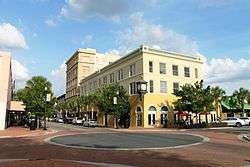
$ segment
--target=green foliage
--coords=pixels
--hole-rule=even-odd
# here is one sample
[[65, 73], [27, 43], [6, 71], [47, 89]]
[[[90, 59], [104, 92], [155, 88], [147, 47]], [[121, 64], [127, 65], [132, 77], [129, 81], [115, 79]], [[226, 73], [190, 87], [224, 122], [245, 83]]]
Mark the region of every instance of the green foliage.
[[[54, 109], [53, 107], [56, 100], [57, 99], [53, 97], [52, 86], [51, 84], [45, 77], [41, 76], [35, 76], [26, 82], [26, 87], [17, 91], [16, 95], [18, 99], [22, 100], [26, 107], [25, 110], [30, 113], [39, 117], [40, 117], [44, 116], [45, 106], [46, 108], [46, 116], [49, 116], [54, 114]], [[50, 102], [46, 102], [46, 100], [45, 98], [47, 93], [50, 93], [52, 98]], [[46, 92], [45, 87], [47, 87], [47, 91]]]
[[[130, 106], [127, 93], [125, 89], [117, 84], [112, 84], [114, 85], [109, 85], [100, 89], [95, 92], [95, 94], [89, 96], [92, 96], [92, 100], [91, 101], [95, 103], [101, 112], [102, 112], [107, 115], [112, 115], [116, 118], [119, 118], [130, 111]], [[114, 104], [113, 98], [116, 97], [117, 97], [117, 104]]]
[[249, 98], [250, 94], [249, 90], [243, 88], [239, 88], [241, 89], [237, 90], [233, 93], [233, 97], [235, 97], [236, 101], [234, 105], [235, 105], [235, 107], [242, 110], [243, 113], [244, 111], [244, 104], [249, 101]]
[[[180, 88], [182, 89], [178, 91], [174, 94], [179, 97], [179, 98], [175, 104], [175, 108], [179, 111], [189, 111], [193, 112], [197, 114], [200, 113], [204, 113], [207, 115], [207, 113], [211, 111], [214, 108], [213, 103], [215, 99], [215, 94], [217, 98], [217, 96], [220, 96], [217, 93], [218, 88], [211, 89], [211, 87], [210, 86], [204, 87], [203, 80], [199, 81], [201, 82], [197, 82], [193, 85], [189, 84], [186, 84]], [[207, 117], [206, 118], [206, 123], [207, 121]], [[224, 91], [219, 90], [222, 92]]]

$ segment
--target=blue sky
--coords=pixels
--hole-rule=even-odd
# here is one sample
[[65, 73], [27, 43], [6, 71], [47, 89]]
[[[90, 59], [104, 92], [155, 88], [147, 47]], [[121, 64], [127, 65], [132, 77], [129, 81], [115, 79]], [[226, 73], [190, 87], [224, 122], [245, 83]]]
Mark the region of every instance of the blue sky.
[[57, 94], [63, 93], [65, 84], [64, 77], [65, 66], [62, 63], [69, 58], [76, 49], [88, 47], [96, 48], [100, 52], [114, 52], [123, 55], [128, 51], [137, 47], [142, 43], [168, 50], [201, 56], [206, 58], [205, 69], [207, 83], [221, 86], [226, 89], [229, 93], [241, 86], [245, 87], [250, 89], [250, 24], [249, 20], [250, 16], [250, 1], [244, 0], [239, 1], [235, 0], [152, 0], [145, 1], [141, 0], [134, 0], [130, 1], [122, 0], [11, 0], [0, 0], [0, 49], [11, 51], [14, 59], [14, 75], [20, 87], [29, 78], [34, 75], [44, 75], [50, 79], [54, 84], [55, 90]]

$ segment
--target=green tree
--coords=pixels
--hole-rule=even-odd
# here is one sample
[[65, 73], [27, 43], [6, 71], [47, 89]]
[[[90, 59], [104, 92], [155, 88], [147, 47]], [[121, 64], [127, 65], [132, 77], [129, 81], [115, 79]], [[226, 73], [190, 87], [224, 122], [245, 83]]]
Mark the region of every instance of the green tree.
[[245, 111], [244, 107], [245, 103], [246, 103], [248, 102], [249, 94], [250, 93], [249, 90], [243, 88], [239, 88], [241, 89], [235, 91], [233, 94], [233, 95], [236, 99], [237, 100], [236, 107], [240, 109], [241, 110], [243, 115], [244, 115]]
[[196, 115], [196, 121], [199, 120], [199, 124], [200, 122], [200, 118], [197, 117], [198, 113], [204, 113], [206, 117], [206, 125], [208, 121], [207, 116], [207, 115], [213, 107], [213, 103], [214, 99], [213, 99], [210, 86], [204, 87], [203, 80], [199, 81], [201, 82], [197, 82], [193, 85], [189, 84], [184, 84], [186, 85], [182, 86], [180, 90], [175, 93], [176, 96], [179, 97], [179, 98], [175, 104], [175, 106], [178, 110], [185, 111], [190, 111], [195, 113]]
[[[111, 115], [114, 116], [116, 123], [118, 122], [118, 119], [125, 122], [124, 120], [128, 117], [130, 109], [130, 106], [127, 93], [125, 89], [117, 84], [113, 84], [104, 87], [96, 91], [92, 96], [92, 100], [99, 109], [99, 111], [103, 112], [103, 113], [105, 117], [105, 126], [107, 126], [107, 115]], [[114, 104], [113, 98], [116, 97], [117, 97], [117, 104]]]
[[[41, 76], [35, 76], [26, 82], [26, 86], [22, 89], [17, 91], [17, 98], [21, 100], [22, 100], [26, 107], [25, 110], [33, 115], [34, 115], [40, 120], [43, 116], [44, 120], [47, 116], [54, 114], [54, 104], [56, 100], [56, 99], [53, 95], [52, 89], [52, 85], [45, 77]], [[50, 102], [46, 102], [46, 94], [47, 94], [50, 93], [52, 98]], [[45, 87], [47, 87], [47, 91], [46, 92]]]
[[[212, 95], [214, 99], [214, 103], [216, 111], [216, 114], [218, 118], [219, 112], [222, 112], [221, 106], [221, 102], [222, 98], [225, 94], [226, 92], [221, 88], [217, 86], [215, 88], [214, 86], [211, 90]], [[222, 116], [222, 113], [220, 113], [220, 116]]]

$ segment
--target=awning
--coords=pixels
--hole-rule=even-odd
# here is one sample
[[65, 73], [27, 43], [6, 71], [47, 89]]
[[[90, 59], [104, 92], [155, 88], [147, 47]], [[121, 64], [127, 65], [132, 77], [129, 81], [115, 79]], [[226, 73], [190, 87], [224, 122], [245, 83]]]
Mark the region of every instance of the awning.
[[12, 111], [17, 112], [24, 112], [25, 110], [25, 106], [22, 101], [10, 101], [10, 105], [9, 106], [8, 111], [11, 111], [14, 112]]
[[[234, 107], [230, 107], [230, 106], [227, 102], [223, 101], [221, 103], [223, 107], [224, 107], [229, 110], [235, 110], [238, 109]], [[245, 104], [244, 107], [244, 109], [249, 110], [250, 110], [250, 104]]]

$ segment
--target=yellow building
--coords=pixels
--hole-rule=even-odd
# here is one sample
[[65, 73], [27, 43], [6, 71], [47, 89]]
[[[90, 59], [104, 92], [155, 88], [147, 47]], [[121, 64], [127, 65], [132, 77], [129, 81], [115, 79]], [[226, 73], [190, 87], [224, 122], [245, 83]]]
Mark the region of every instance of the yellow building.
[[[123, 86], [129, 93], [130, 97], [131, 110], [130, 117], [130, 127], [160, 127], [165, 125], [165, 118], [168, 118], [169, 107], [172, 106], [172, 102], [176, 100], [176, 98], [173, 94], [174, 91], [179, 89], [181, 85], [183, 85], [187, 83], [192, 84], [203, 79], [203, 63], [200, 57], [189, 56], [181, 54], [153, 48], [146, 46], [142, 46], [123, 57], [81, 80], [80, 87], [80, 95], [86, 95], [106, 84], [111, 84], [116, 82]], [[142, 80], [147, 81], [147, 92], [142, 99], [138, 98], [136, 83]], [[101, 114], [97, 114], [99, 123], [103, 123], [104, 119]], [[98, 112], [97, 109], [87, 109], [93, 112]]]
[[85, 49], [78, 49], [70, 58], [66, 63], [67, 67], [66, 74], [66, 99], [67, 99], [78, 96], [79, 94], [79, 84], [82, 79], [100, 69], [114, 61], [120, 58], [118, 55], [106, 54], [97, 53], [95, 49], [92, 49], [89, 48]]

